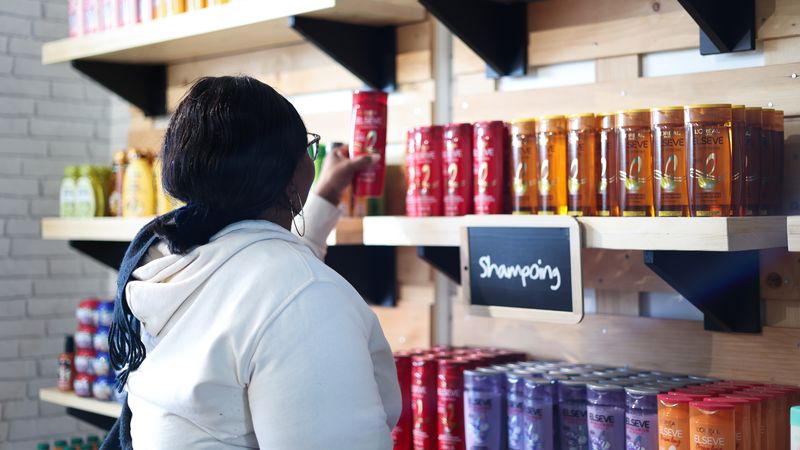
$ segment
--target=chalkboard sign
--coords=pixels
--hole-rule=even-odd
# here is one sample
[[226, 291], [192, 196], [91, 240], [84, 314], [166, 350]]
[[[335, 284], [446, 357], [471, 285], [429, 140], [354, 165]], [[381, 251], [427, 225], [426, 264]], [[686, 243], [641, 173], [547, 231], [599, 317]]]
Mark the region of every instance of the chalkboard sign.
[[473, 313], [498, 317], [524, 318], [565, 323], [577, 323], [583, 318], [583, 295], [580, 258], [580, 231], [577, 221], [570, 217], [514, 216], [470, 217], [469, 225], [462, 233], [462, 286]]

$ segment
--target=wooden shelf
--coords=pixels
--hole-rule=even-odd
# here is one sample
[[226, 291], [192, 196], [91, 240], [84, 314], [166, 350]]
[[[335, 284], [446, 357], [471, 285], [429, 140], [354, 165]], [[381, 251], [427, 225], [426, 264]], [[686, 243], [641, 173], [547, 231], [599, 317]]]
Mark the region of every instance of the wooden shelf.
[[55, 388], [42, 388], [39, 392], [39, 396], [41, 400], [46, 402], [93, 413], [109, 417], [115, 418], [119, 416], [121, 411], [121, 405], [113, 401], [101, 401], [91, 398], [85, 398], [77, 396], [74, 392], [63, 392]]
[[[152, 217], [136, 218], [99, 217], [82, 219], [78, 218], [45, 218], [42, 222], [42, 238], [48, 240], [119, 242], [128, 242], [132, 240], [138, 231], [152, 219]], [[362, 243], [362, 220], [355, 218], [342, 218], [327, 239], [328, 245], [356, 245]]]
[[787, 228], [788, 250], [792, 252], [800, 252], [800, 216], [788, 216], [787, 219]]
[[[582, 226], [585, 248], [636, 250], [733, 251], [785, 247], [787, 243], [786, 234], [786, 216], [769, 217], [687, 218], [634, 218], [612, 217], [584, 217], [576, 219]], [[486, 226], [513, 226], [517, 218], [513, 216], [500, 215], [496, 216], [437, 217], [423, 218], [397, 217], [364, 217], [364, 234], [363, 241], [365, 245], [431, 246], [458, 246], [460, 241], [459, 228], [479, 223]], [[800, 243], [800, 221], [798, 221], [798, 239]]]
[[239, 0], [235, 2], [108, 31], [45, 43], [42, 50], [42, 63], [48, 64], [79, 60], [90, 60], [123, 63], [160, 64], [193, 59], [208, 56], [290, 44], [302, 41], [302, 37], [289, 27], [287, 18], [296, 15], [367, 25], [392, 25], [425, 20], [425, 9], [414, 0], [394, 0], [390, 2], [375, 0], [299, 0], [285, 1]]
[[49, 240], [90, 241], [123, 242], [131, 241], [139, 230], [150, 221], [153, 217], [135, 218], [107, 217], [99, 217], [97, 218], [45, 218], [42, 222], [42, 239]]
[[[787, 218], [783, 216], [768, 217], [686, 218], [652, 218], [584, 217], [577, 219], [583, 231], [584, 246], [588, 248], [626, 250], [734, 251], [787, 247]], [[460, 228], [471, 225], [495, 226], [512, 226], [519, 222], [517, 216], [499, 215], [493, 216], [435, 217], [418, 218], [395, 216], [381, 216], [360, 218], [343, 218], [328, 238], [328, 245], [361, 245], [454, 247], [460, 245]], [[42, 237], [47, 240], [92, 241], [129, 242], [150, 218], [103, 218], [81, 219], [47, 218], [42, 221]], [[800, 215], [797, 219], [789, 218], [789, 241], [794, 235], [795, 249], [800, 252]]]

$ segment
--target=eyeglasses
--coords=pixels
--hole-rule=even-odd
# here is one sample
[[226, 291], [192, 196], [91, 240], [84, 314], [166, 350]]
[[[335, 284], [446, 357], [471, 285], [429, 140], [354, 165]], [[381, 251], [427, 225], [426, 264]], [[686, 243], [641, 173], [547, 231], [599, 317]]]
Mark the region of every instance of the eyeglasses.
[[312, 133], [307, 133], [310, 138], [310, 140], [307, 145], [307, 150], [310, 157], [313, 161], [317, 159], [319, 148], [319, 143], [321, 139], [320, 135]]

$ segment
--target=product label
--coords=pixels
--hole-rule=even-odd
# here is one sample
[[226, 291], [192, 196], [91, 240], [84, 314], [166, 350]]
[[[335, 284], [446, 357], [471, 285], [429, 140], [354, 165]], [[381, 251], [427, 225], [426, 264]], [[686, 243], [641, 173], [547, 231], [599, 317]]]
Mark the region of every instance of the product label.
[[658, 450], [658, 435], [657, 414], [645, 414], [629, 411], [626, 415], [626, 450]]
[[500, 134], [496, 132], [497, 136], [492, 136], [488, 134], [480, 135], [477, 139], [473, 156], [474, 162], [475, 197], [474, 204], [476, 214], [496, 214], [501, 212], [501, 201], [502, 191], [500, 181], [502, 174], [502, 139]]
[[688, 419], [681, 423], [674, 419], [670, 418], [665, 418], [659, 422], [659, 450], [689, 450], [690, 446], [688, 438]]
[[569, 163], [567, 174], [568, 200], [568, 208], [571, 214], [580, 214], [593, 212], [589, 209], [593, 204], [596, 191], [593, 185], [592, 172], [594, 167], [595, 135], [593, 131], [570, 131], [568, 136], [567, 155]]
[[[464, 142], [458, 132], [449, 130], [445, 140], [445, 150], [443, 158], [443, 165], [445, 169], [446, 183], [444, 191], [444, 216], [458, 216], [467, 214], [471, 212], [472, 196], [472, 179], [471, 154], [472, 150], [470, 146], [471, 138]], [[471, 133], [470, 129], [464, 133]]]
[[354, 192], [356, 196], [374, 197], [382, 195], [385, 165], [386, 129], [386, 107], [369, 101], [369, 103], [354, 105], [353, 112], [353, 130], [351, 142], [351, 158], [369, 154], [380, 154], [383, 158], [379, 163], [371, 165], [357, 173], [354, 182]]
[[72, 362], [68, 359], [64, 358], [58, 360], [58, 386], [60, 390], [72, 390]]
[[84, 176], [78, 179], [75, 191], [75, 217], [91, 217], [95, 216], [96, 208], [96, 204], [94, 190], [90, 180]]
[[572, 450], [589, 450], [589, 441], [587, 421], [587, 413], [585, 406], [581, 407], [576, 407], [566, 406], [562, 404], [560, 407], [560, 439], [562, 447]]
[[761, 180], [760, 176], [761, 166], [760, 144], [761, 128], [748, 125], [745, 129], [745, 143], [743, 179], [744, 179], [743, 196], [745, 215], [755, 215], [759, 213], [759, 208]]
[[624, 214], [631, 213], [638, 215], [647, 215], [643, 209], [652, 207], [652, 172], [651, 133], [650, 129], [630, 129], [622, 128], [620, 135], [620, 170], [619, 174], [623, 200], [620, 207]]
[[697, 126], [692, 128], [693, 151], [692, 166], [689, 171], [690, 177], [691, 203], [694, 214], [698, 216], [718, 216], [727, 215], [731, 204], [731, 146], [728, 127], [720, 126]]
[[524, 402], [522, 396], [512, 394], [507, 395], [507, 413], [508, 435], [508, 446], [509, 450], [524, 450]]
[[429, 387], [428, 384], [434, 385], [435, 381], [431, 378], [426, 376], [429, 372], [423, 368], [419, 370], [415, 367], [412, 371], [412, 378], [414, 382], [411, 387], [412, 411], [412, 433], [414, 448], [416, 450], [436, 450], [437, 425], [436, 421], [437, 415], [437, 405], [434, 386]]
[[695, 427], [695, 431], [692, 435], [693, 448], [697, 450], [722, 450], [728, 448], [725, 446], [730, 444], [726, 436], [718, 429], [712, 426], [703, 425]]
[[612, 205], [617, 200], [613, 197], [616, 192], [612, 190], [612, 186], [616, 186], [618, 172], [613, 163], [616, 150], [616, 138], [613, 130], [601, 130], [599, 134], [599, 159], [598, 163], [599, 171], [597, 179], [597, 213], [601, 216], [607, 216], [611, 215]]
[[441, 170], [441, 149], [433, 149], [428, 141], [424, 140], [421, 144], [416, 154], [415, 165], [418, 171], [416, 178], [418, 190], [419, 204], [419, 215], [424, 216], [436, 216], [441, 215], [441, 179], [442, 175]]
[[439, 450], [461, 450], [464, 448], [463, 407], [463, 393], [461, 387], [454, 387], [456, 383], [448, 383], [454, 386], [448, 387], [444, 387], [440, 386], [437, 390], [438, 436]]
[[683, 127], [668, 128], [656, 127], [654, 156], [655, 198], [659, 215], [681, 215], [681, 209], [687, 206], [685, 166], [685, 132]]
[[503, 404], [501, 395], [497, 393], [477, 392], [466, 391], [464, 396], [465, 414], [465, 429], [466, 447], [470, 450], [501, 450], [503, 432], [502, 427], [502, 408]]
[[523, 419], [524, 448], [530, 450], [553, 450], [554, 446], [553, 431], [554, 431], [553, 420], [553, 407], [551, 403], [532, 400], [525, 400]]
[[534, 149], [535, 142], [532, 137], [524, 134], [518, 134], [513, 137], [510, 173], [512, 177], [513, 211], [518, 212], [529, 212], [531, 208], [530, 197], [536, 185], [536, 179], [535, 170], [529, 166]]
[[605, 450], [622, 449], [625, 444], [625, 425], [624, 421], [625, 413], [624, 408], [620, 407], [607, 406], [587, 405], [587, 423], [591, 450]]
[[538, 195], [538, 211], [555, 213], [560, 206], [566, 203], [566, 163], [566, 144], [564, 135], [551, 135], [547, 133], [539, 133], [537, 138], [539, 158]]

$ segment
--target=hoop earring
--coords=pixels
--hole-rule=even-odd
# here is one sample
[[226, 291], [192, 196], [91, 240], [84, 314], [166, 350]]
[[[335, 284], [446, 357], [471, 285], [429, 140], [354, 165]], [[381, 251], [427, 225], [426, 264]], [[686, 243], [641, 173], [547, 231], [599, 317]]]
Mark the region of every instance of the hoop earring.
[[[304, 215], [304, 211], [302, 201], [300, 196], [296, 189], [292, 185], [292, 189], [297, 199], [298, 205], [300, 205], [300, 209], [296, 215], [293, 208], [293, 203], [290, 199], [289, 204], [290, 212], [292, 216], [292, 222], [297, 233], [299, 237], [304, 237], [306, 229], [306, 225]], [[300, 216], [302, 225], [302, 232], [297, 225], [295, 218], [296, 216]]]

